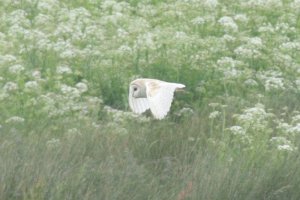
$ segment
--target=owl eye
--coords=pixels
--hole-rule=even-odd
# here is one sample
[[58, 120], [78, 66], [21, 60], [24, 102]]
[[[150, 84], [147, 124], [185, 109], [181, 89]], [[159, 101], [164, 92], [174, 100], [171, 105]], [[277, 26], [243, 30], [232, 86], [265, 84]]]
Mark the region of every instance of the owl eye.
[[133, 90], [136, 91], [137, 91], [138, 88], [134, 87]]

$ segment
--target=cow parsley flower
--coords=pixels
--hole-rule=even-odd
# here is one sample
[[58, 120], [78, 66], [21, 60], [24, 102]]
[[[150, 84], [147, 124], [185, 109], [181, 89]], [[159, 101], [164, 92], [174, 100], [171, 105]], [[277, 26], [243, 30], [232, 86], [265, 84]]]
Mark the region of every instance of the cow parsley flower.
[[278, 145], [277, 148], [278, 150], [283, 151], [293, 151], [296, 149], [291, 146], [287, 144], [284, 145]]
[[122, 53], [123, 54], [127, 53], [131, 53], [132, 51], [131, 47], [130, 47], [127, 45], [123, 45], [118, 48], [118, 52]]
[[218, 0], [205, 0], [204, 2], [204, 6], [205, 6], [212, 9], [216, 8], [219, 3], [218, 4]]
[[153, 39], [153, 34], [148, 32], [148, 33], [143, 34], [138, 36], [138, 38], [137, 38], [135, 46], [138, 48], [145, 49], [155, 49], [155, 45]]
[[300, 123], [298, 123], [294, 126], [291, 126], [288, 130], [288, 132], [293, 133], [300, 134]]
[[68, 86], [68, 85], [63, 84], [62, 83], [61, 88], [62, 93], [67, 95], [72, 98], [75, 98], [80, 96], [80, 91], [76, 88]]
[[10, 73], [14, 74], [18, 74], [26, 69], [20, 64], [15, 64], [17, 65], [10, 66], [8, 70], [9, 70]]
[[7, 82], [3, 87], [4, 91], [9, 92], [16, 91], [18, 89], [18, 85], [16, 83], [12, 82]]
[[61, 65], [56, 68], [56, 72], [59, 74], [72, 74], [72, 71], [70, 67], [66, 65]]
[[8, 123], [12, 123], [17, 124], [22, 123], [26, 120], [23, 118], [18, 116], [14, 116], [9, 118], [4, 122]]
[[240, 126], [231, 126], [229, 129], [230, 132], [235, 135], [245, 135], [246, 133], [246, 131]]
[[277, 71], [265, 71], [260, 73], [259, 73], [257, 77], [264, 82], [264, 84], [266, 91], [278, 90], [282, 90], [285, 89], [284, 83], [284, 79], [280, 76], [282, 76], [282, 73]]
[[29, 81], [25, 83], [25, 91], [29, 92], [33, 92], [37, 90], [39, 88], [39, 84], [35, 81]]
[[0, 65], [6, 65], [10, 63], [16, 62], [17, 60], [17, 58], [13, 55], [7, 54], [5, 55], [0, 55]]
[[247, 79], [244, 83], [245, 85], [250, 86], [258, 86], [257, 80], [256, 82], [254, 79]]
[[77, 89], [78, 89], [80, 93], [84, 93], [84, 92], [88, 91], [88, 87], [86, 83], [80, 82], [75, 85]]
[[234, 16], [234, 20], [244, 23], [247, 23], [248, 21], [248, 17], [244, 14], [238, 14]]
[[197, 17], [191, 20], [192, 24], [197, 25], [201, 25], [205, 23], [205, 19], [204, 18], [199, 16], [200, 17]]
[[214, 119], [220, 115], [221, 113], [218, 111], [214, 111], [209, 114], [209, 119]]
[[300, 42], [286, 42], [280, 45], [281, 50], [282, 49], [288, 51], [300, 51]]
[[217, 21], [224, 27], [225, 31], [231, 31], [236, 32], [238, 30], [238, 26], [237, 25], [232, 18], [228, 16], [225, 16], [221, 18]]

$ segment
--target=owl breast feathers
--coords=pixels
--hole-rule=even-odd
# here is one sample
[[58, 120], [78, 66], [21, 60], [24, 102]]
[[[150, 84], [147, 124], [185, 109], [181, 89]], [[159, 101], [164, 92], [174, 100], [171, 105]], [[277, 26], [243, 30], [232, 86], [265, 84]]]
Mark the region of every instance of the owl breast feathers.
[[175, 91], [179, 89], [185, 88], [185, 85], [177, 83], [172, 83], [158, 80], [154, 79], [136, 79], [130, 83], [129, 90], [129, 103], [131, 110], [135, 113], [141, 114], [147, 110], [150, 109], [155, 119], [162, 119], [166, 116], [170, 109]]

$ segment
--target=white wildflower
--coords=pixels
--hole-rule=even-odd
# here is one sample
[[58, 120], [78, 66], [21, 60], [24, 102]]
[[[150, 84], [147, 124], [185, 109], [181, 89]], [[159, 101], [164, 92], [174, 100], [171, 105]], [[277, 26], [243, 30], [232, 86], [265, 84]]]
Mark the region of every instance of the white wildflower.
[[250, 48], [246, 46], [243, 45], [238, 47], [234, 50], [234, 53], [238, 55], [239, 56], [246, 58], [257, 58], [262, 55], [261, 54], [257, 49]]
[[300, 114], [298, 114], [294, 116], [292, 118], [292, 123], [300, 123]]
[[14, 124], [21, 123], [22, 123], [26, 120], [23, 118], [18, 116], [14, 116], [9, 118], [4, 122], [9, 123], [16, 123]]
[[62, 54], [58, 55], [61, 57], [59, 58], [65, 59], [65, 58], [67, 59], [74, 58], [80, 54], [80, 51], [77, 49], [73, 47], [74, 48], [67, 49], [60, 53]]
[[10, 73], [14, 74], [18, 74], [23, 71], [24, 71], [25, 68], [21, 65], [19, 64], [15, 64], [17, 65], [10, 66], [8, 70], [9, 70]]
[[294, 0], [290, 5], [292, 9], [298, 10], [299, 12], [300, 8], [300, 0]]
[[235, 60], [230, 57], [224, 57], [220, 58], [218, 61], [217, 59], [217, 64], [221, 67], [229, 68], [233, 68], [237, 65], [236, 64]]
[[175, 31], [175, 39], [181, 41], [187, 41], [189, 38], [187, 34], [185, 32], [181, 31], [177, 31], [176, 33]]
[[18, 89], [18, 85], [16, 83], [12, 82], [7, 82], [3, 87], [4, 91], [9, 92], [10, 92], [14, 91]]
[[29, 81], [25, 83], [25, 91], [30, 92], [35, 91], [39, 88], [39, 84], [35, 81]]
[[14, 55], [10, 55], [9, 54], [5, 55], [2, 55], [4, 56], [0, 55], [0, 65], [11, 63], [17, 61], [17, 59]]
[[68, 86], [68, 85], [63, 84], [62, 83], [61, 88], [62, 93], [67, 95], [72, 98], [75, 98], [80, 96], [80, 91], [76, 88]]
[[6, 15], [6, 21], [11, 25], [20, 25], [25, 27], [29, 27], [30, 26], [30, 22], [28, 18], [27, 20], [27, 14], [25, 10], [21, 9], [15, 9], [17, 10], [13, 10], [7, 17]]
[[146, 49], [150, 48], [148, 49], [155, 49], [155, 45], [153, 39], [153, 34], [148, 32], [148, 33], [143, 34], [138, 36], [138, 38], [137, 38], [135, 46], [138, 48]]
[[35, 24], [39, 26], [43, 26], [48, 23], [52, 21], [52, 16], [43, 14], [41, 13], [39, 13], [34, 19]]
[[282, 73], [280, 71], [268, 70], [270, 71], [266, 71], [259, 73], [257, 77], [262, 81], [264, 82], [264, 84], [266, 91], [278, 90], [282, 90], [285, 89], [284, 83], [284, 79], [280, 76], [282, 76]]
[[56, 68], [56, 72], [59, 74], [71, 74], [72, 72], [71, 68], [69, 66], [65, 65], [61, 65]]
[[283, 81], [283, 78], [277, 77], [268, 77], [268, 78], [265, 82], [265, 87], [266, 91], [276, 90], [283, 89], [281, 90], [285, 89]]
[[205, 0], [204, 3], [205, 7], [206, 5], [207, 7], [212, 9], [217, 7], [218, 3], [218, 0]]
[[118, 50], [119, 52], [124, 53], [131, 53], [132, 51], [132, 49], [127, 45], [123, 45], [119, 47]]
[[225, 28], [226, 31], [231, 31], [236, 32], [238, 30], [238, 26], [237, 25], [232, 18], [228, 16], [225, 16], [221, 18], [217, 21]]
[[264, 105], [260, 104], [256, 104], [255, 107], [245, 109], [243, 113], [235, 116], [241, 124], [245, 125], [245, 127], [260, 128], [262, 128], [266, 126], [267, 122], [267, 118], [271, 116], [271, 114], [267, 113], [265, 110]]
[[278, 150], [285, 151], [294, 151], [295, 149], [295, 148], [287, 144], [283, 145], [278, 145], [277, 148]]
[[45, 1], [38, 1], [37, 6], [38, 9], [43, 12], [49, 12], [53, 11], [58, 8], [59, 8], [60, 4], [59, 1], [55, 0], [49, 0]]
[[31, 76], [36, 80], [40, 80], [41, 78], [41, 72], [38, 70], [36, 70], [32, 72]]
[[273, 28], [272, 24], [268, 23], [269, 24], [263, 24], [265, 25], [261, 26], [258, 28], [258, 32], [263, 33], [274, 33], [275, 31], [274, 26]]
[[263, 46], [262, 39], [259, 37], [251, 37], [253, 38], [249, 38], [248, 43], [251, 47], [257, 48], [261, 48]]
[[84, 93], [84, 92], [88, 91], [88, 87], [86, 83], [80, 82], [75, 85], [77, 89], [78, 89], [80, 93]]
[[236, 38], [230, 35], [226, 34], [224, 36], [223, 34], [223, 39], [227, 42], [233, 42], [237, 39]]
[[245, 85], [250, 86], [258, 86], [258, 83], [253, 79], [247, 79], [244, 83]]
[[240, 126], [231, 126], [229, 129], [230, 132], [235, 135], [245, 135], [246, 133], [246, 131]]
[[291, 33], [297, 32], [296, 31], [295, 27], [291, 27], [288, 23], [278, 23], [277, 25], [276, 23], [275, 29], [276, 31], [281, 33], [284, 34], [292, 32]]
[[205, 23], [205, 19], [204, 18], [199, 16], [199, 17], [194, 18], [191, 22], [193, 23], [191, 24], [197, 25], [201, 25]]
[[209, 114], [209, 119], [214, 119], [220, 115], [221, 113], [218, 111], [214, 111]]
[[235, 60], [230, 57], [222, 57], [217, 61], [218, 67], [219, 65], [218, 69], [223, 72], [224, 76], [228, 79], [233, 78], [237, 78], [242, 74], [240, 70], [236, 69], [236, 65], [238, 64], [242, 64], [240, 62]]
[[282, 8], [283, 5], [281, 0], [249, 0], [251, 1], [247, 1], [246, 5], [250, 7], [256, 7], [265, 9], [269, 10], [270, 9], [275, 9]]
[[117, 28], [117, 33], [118, 37], [123, 38], [127, 37], [129, 34], [127, 31], [121, 28], [119, 28], [118, 30]]
[[290, 146], [291, 142], [292, 141], [287, 140], [286, 138], [281, 136], [276, 136], [278, 137], [273, 137], [269, 140], [273, 143], [278, 144], [289, 144]]
[[244, 14], [238, 14], [234, 16], [234, 20], [239, 21], [245, 23], [249, 22], [248, 21], [248, 17]]
[[288, 131], [288, 132], [293, 133], [300, 134], [300, 123], [297, 123], [296, 125], [289, 128]]
[[286, 42], [280, 45], [281, 50], [282, 49], [288, 51], [300, 51], [300, 42]]

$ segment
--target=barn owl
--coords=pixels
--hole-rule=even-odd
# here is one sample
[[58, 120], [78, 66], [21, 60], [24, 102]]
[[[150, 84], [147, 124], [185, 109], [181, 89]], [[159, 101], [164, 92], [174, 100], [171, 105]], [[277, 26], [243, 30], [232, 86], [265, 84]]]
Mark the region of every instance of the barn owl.
[[155, 119], [162, 119], [166, 116], [170, 109], [174, 94], [175, 90], [179, 90], [180, 89], [185, 88], [185, 85], [177, 83], [172, 83], [158, 80], [154, 79], [136, 79], [130, 83], [129, 90], [129, 103], [131, 110], [135, 113], [140, 114], [144, 112], [149, 109], [150, 109]]

